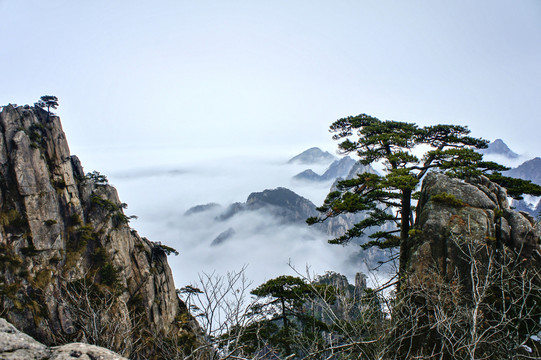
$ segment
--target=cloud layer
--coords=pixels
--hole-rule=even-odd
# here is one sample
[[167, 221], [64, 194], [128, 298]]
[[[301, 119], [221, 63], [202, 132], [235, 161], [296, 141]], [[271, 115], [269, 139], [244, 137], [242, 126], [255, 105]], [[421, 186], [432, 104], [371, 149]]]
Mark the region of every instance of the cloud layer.
[[[129, 204], [128, 215], [135, 214], [140, 217], [131, 224], [141, 235], [176, 248], [181, 255], [169, 258], [177, 287], [182, 287], [196, 280], [200, 272], [224, 274], [229, 271], [237, 271], [247, 264], [247, 275], [256, 285], [268, 279], [284, 274], [294, 274], [291, 265], [304, 274], [307, 266], [311, 273], [321, 274], [327, 271], [337, 271], [353, 279], [356, 272], [367, 270], [358, 246], [337, 246], [327, 244], [328, 236], [305, 225], [283, 225], [264, 209], [240, 213], [224, 221], [214, 219], [232, 202], [244, 202], [251, 192], [284, 186], [320, 205], [329, 190], [330, 182], [311, 184], [291, 180], [293, 175], [306, 168], [306, 165], [286, 164], [288, 157], [277, 155], [273, 157], [244, 156], [223, 154], [220, 158], [201, 156], [167, 164], [153, 165], [153, 157], [146, 159], [142, 155], [137, 166], [127, 162], [125, 167], [116, 166], [109, 175], [111, 183], [118, 188], [122, 200]], [[212, 202], [220, 204], [206, 211], [185, 215], [186, 211], [194, 206]], [[234, 229], [221, 243], [211, 246], [214, 239], [230, 229]], [[321, 165], [314, 170], [322, 171], [326, 165]]]

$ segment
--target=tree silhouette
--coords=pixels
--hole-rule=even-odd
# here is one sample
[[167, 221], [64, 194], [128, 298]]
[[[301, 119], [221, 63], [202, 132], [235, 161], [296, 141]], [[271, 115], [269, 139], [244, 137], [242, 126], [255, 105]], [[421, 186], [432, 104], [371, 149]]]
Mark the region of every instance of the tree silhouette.
[[35, 106], [38, 106], [42, 108], [47, 108], [47, 120], [49, 120], [51, 112], [50, 111], [51, 107], [53, 109], [57, 109], [58, 105], [58, 98], [55, 96], [49, 95], [45, 95], [40, 98], [40, 99], [41, 100], [36, 103], [35, 102]]

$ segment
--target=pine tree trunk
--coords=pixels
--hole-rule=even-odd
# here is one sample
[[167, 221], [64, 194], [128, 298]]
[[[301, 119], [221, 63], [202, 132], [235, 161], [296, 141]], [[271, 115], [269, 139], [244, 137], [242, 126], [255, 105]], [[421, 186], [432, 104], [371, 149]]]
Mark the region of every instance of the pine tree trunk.
[[402, 279], [406, 272], [406, 266], [409, 255], [409, 235], [410, 227], [411, 205], [411, 190], [402, 190], [401, 209], [401, 221], [400, 244], [399, 271], [398, 289], [401, 289]]

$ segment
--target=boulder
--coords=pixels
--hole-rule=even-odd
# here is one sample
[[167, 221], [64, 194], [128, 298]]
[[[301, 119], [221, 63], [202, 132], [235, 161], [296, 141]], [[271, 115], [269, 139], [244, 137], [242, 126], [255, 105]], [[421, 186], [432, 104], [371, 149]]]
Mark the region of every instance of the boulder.
[[505, 245], [524, 258], [541, 259], [538, 242], [540, 234], [534, 219], [527, 213], [514, 211], [510, 208], [505, 189], [494, 183], [484, 176], [470, 178], [465, 181], [434, 172], [428, 174], [423, 181], [420, 200], [418, 204], [415, 231], [411, 245], [410, 270], [417, 273], [425, 271], [427, 266], [437, 263], [441, 271], [451, 278], [456, 267], [460, 265], [459, 252], [455, 245], [462, 240], [473, 240], [479, 242], [485, 242], [489, 245]]
[[92, 345], [81, 343], [72, 343], [54, 347], [48, 347], [16, 329], [15, 327], [4, 319], [0, 317], [0, 360], [71, 360], [75, 359], [88, 360], [121, 360], [127, 359], [107, 349]]

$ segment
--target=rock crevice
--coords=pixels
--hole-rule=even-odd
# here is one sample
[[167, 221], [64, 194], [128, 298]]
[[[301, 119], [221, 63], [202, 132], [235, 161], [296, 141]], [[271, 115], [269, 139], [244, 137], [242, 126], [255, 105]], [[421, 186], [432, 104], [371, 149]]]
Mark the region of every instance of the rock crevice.
[[[59, 118], [37, 107], [6, 105], [0, 113], [0, 272], [0, 314], [17, 327], [47, 345], [56, 345], [67, 341], [110, 342], [114, 350], [124, 355], [134, 355], [137, 343], [146, 342], [141, 357], [156, 352], [161, 339], [173, 339], [181, 336], [195, 338], [196, 328], [185, 306], [177, 296], [166, 255], [162, 248], [142, 237], [129, 227], [129, 217], [124, 214], [125, 204], [121, 203], [115, 188], [108, 184], [106, 178], [97, 173], [86, 175], [78, 158], [71, 155]], [[88, 329], [93, 325], [91, 317], [85, 317], [76, 309], [84, 306], [94, 313], [105, 334], [91, 334]], [[83, 293], [92, 300], [85, 303]]]

